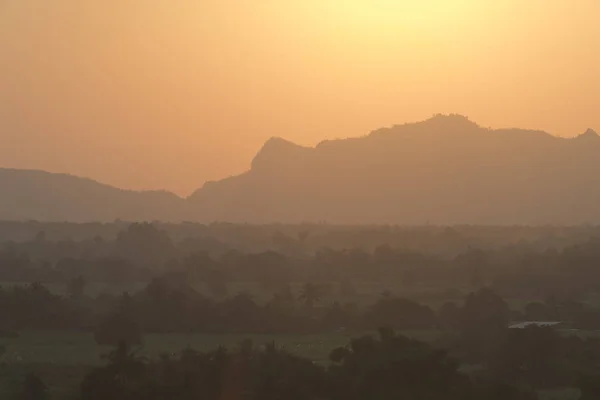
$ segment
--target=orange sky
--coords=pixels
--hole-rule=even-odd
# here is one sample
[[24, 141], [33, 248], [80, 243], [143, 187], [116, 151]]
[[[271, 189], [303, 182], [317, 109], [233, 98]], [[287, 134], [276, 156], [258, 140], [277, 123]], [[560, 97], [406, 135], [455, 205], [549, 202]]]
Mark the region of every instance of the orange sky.
[[302, 144], [313, 144], [325, 138], [356, 136], [386, 125], [424, 119], [435, 113], [460, 113], [485, 126], [537, 128], [569, 137], [590, 127], [600, 129], [600, 0], [85, 0], [0, 0], [0, 167], [35, 168], [86, 176], [117, 186], [136, 189], [165, 188], [186, 195], [205, 181], [244, 171], [261, 144], [271, 136], [281, 136]]

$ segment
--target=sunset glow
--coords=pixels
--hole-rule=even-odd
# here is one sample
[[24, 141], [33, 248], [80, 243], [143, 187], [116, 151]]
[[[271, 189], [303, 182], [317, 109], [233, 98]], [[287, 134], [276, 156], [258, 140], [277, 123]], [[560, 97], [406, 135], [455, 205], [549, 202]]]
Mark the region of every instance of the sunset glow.
[[324, 2], [330, 13], [332, 18], [364, 29], [363, 33], [389, 31], [415, 31], [436, 33], [449, 29], [457, 29], [463, 27], [465, 22], [474, 15], [477, 10], [477, 2], [466, 0], [453, 1], [433, 0], [416, 1], [412, 0], [375, 0], [371, 1], [357, 0], [341, 1], [334, 1]]
[[[125, 188], [167, 188], [186, 195], [206, 181], [245, 171], [255, 153], [270, 136], [280, 136], [308, 146], [328, 138], [359, 136], [379, 127], [427, 118], [435, 113], [459, 112], [488, 127], [516, 126], [546, 130], [556, 135], [573, 136], [590, 127], [600, 128], [597, 66], [600, 62], [600, 2], [589, 0], [506, 0], [273, 0], [258, 2], [236, 0], [119, 2], [62, 0], [11, 0], [0, 2], [0, 115], [2, 122], [0, 157], [2, 166], [36, 168], [87, 176]], [[67, 155], [48, 150], [55, 147], [66, 150]]]

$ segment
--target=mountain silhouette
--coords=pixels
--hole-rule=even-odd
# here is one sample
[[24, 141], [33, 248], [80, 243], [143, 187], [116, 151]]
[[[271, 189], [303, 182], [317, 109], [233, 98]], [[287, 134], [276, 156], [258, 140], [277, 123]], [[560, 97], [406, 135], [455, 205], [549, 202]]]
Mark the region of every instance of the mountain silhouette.
[[42, 171], [7, 169], [0, 169], [0, 184], [2, 188], [0, 198], [0, 220], [28, 220], [51, 221], [88, 222], [94, 221], [109, 222], [119, 219], [131, 221], [150, 220], [178, 221], [184, 219], [187, 202], [171, 193], [159, 191], [139, 192], [122, 190], [87, 179], [64, 174], [54, 174]]
[[484, 128], [460, 115], [437, 115], [429, 120], [379, 129], [363, 137], [325, 141], [314, 147], [303, 147], [280, 138], [270, 138], [255, 157], [249, 170], [242, 174], [206, 184], [185, 200], [169, 192], [139, 192], [122, 190], [87, 179], [38, 171], [0, 169], [0, 219], [16, 220], [65, 221], [161, 220], [168, 221], [194, 220], [200, 222], [222, 221], [256, 223], [287, 222], [326, 222], [334, 224], [457, 224], [520, 225], [600, 223], [600, 137], [593, 129], [571, 139], [556, 137], [542, 131]]
[[364, 137], [325, 141], [313, 148], [302, 147], [279, 138], [271, 138], [257, 154], [249, 171], [241, 175], [206, 184], [189, 198], [198, 219], [256, 223], [318, 221], [350, 224], [373, 223], [410, 224], [574, 224], [600, 222], [600, 138], [592, 129], [572, 139], [556, 137], [544, 132], [518, 129], [486, 129], [460, 115], [438, 115], [426, 121], [380, 129]]

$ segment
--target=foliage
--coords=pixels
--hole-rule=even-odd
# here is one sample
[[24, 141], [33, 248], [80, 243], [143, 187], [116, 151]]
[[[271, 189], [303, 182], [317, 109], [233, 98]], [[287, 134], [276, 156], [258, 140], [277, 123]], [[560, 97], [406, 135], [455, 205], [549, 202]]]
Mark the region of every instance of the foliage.
[[365, 400], [370, 399], [466, 399], [470, 392], [469, 379], [458, 372], [458, 363], [450, 358], [442, 351], [434, 349], [424, 343], [396, 335], [389, 329], [381, 329], [379, 339], [367, 336], [353, 340], [348, 347], [334, 350], [331, 356], [334, 365], [330, 368], [335, 389], [333, 399]]

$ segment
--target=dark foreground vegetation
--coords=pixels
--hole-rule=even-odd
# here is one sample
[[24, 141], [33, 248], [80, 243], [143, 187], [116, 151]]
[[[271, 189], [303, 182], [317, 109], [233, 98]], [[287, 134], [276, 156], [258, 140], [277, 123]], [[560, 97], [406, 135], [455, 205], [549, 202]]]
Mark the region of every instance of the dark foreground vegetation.
[[458, 371], [459, 363], [452, 359], [442, 350], [436, 350], [427, 344], [396, 335], [390, 330], [382, 329], [378, 338], [367, 336], [353, 340], [348, 346], [336, 349], [331, 354], [331, 365], [326, 369], [307, 360], [291, 355], [271, 344], [255, 349], [250, 342], [244, 342], [237, 350], [230, 352], [222, 348], [209, 353], [198, 353], [191, 350], [184, 351], [176, 358], [164, 357], [158, 361], [148, 362], [138, 358], [123, 344], [108, 355], [108, 365], [89, 372], [82, 385], [82, 397], [89, 399], [219, 399], [226, 398], [267, 399], [433, 399], [524, 399], [535, 398], [531, 392], [484, 378], [471, 378]]
[[[561, 385], [577, 386], [582, 399], [597, 399], [600, 395], [599, 380], [598, 342], [562, 336], [547, 328], [528, 328], [521, 330], [487, 332], [478, 339], [477, 354], [479, 362], [466, 367], [465, 360], [457, 356], [460, 346], [451, 350], [396, 334], [390, 329], [380, 329], [378, 334], [359, 337], [332, 351], [327, 365], [316, 364], [310, 360], [290, 353], [273, 343], [257, 346], [250, 341], [243, 341], [234, 349], [218, 348], [209, 352], [198, 352], [188, 348], [177, 354], [166, 354], [150, 360], [140, 356], [124, 340], [104, 357], [104, 365], [89, 369], [83, 376], [76, 394], [69, 398], [92, 399], [221, 399], [225, 398], [266, 399], [415, 399], [461, 399], [533, 400], [538, 398], [537, 389]], [[19, 399], [51, 399], [45, 384], [37, 375], [30, 373], [23, 376], [10, 394]], [[466, 334], [462, 339], [473, 338]]]
[[[108, 225], [32, 224], [0, 223], [0, 236], [5, 239], [0, 251], [0, 333], [4, 338], [4, 357], [0, 358], [0, 392], [17, 399], [396, 399], [548, 399], [543, 395], [567, 388], [575, 396], [550, 399], [600, 399], [600, 308], [597, 284], [600, 280], [600, 230], [593, 227], [561, 228], [426, 227], [422, 228], [297, 226], [174, 225], [117, 223]], [[31, 332], [91, 334], [107, 357], [94, 363], [41, 365], [10, 358], [12, 342]], [[238, 335], [239, 346], [199, 350], [181, 344], [179, 350], [148, 358], [144, 354], [145, 338], [152, 334], [173, 335], [182, 334]], [[327, 349], [328, 360], [311, 358], [275, 342], [248, 342], [242, 338], [253, 335], [331, 335], [342, 332], [353, 338], [347, 346]], [[513, 323], [528, 321], [562, 323], [548, 327], [509, 328]], [[66, 377], [59, 389], [48, 371]]]

